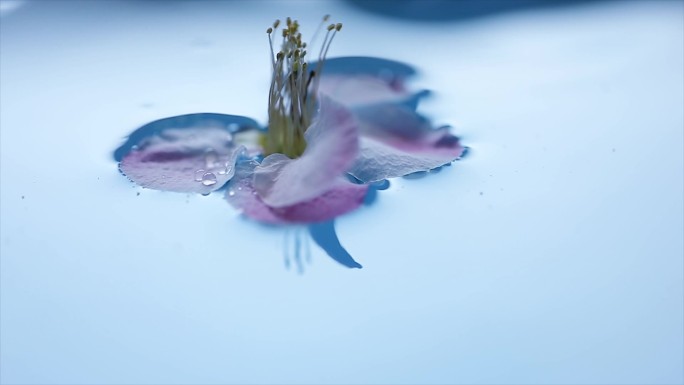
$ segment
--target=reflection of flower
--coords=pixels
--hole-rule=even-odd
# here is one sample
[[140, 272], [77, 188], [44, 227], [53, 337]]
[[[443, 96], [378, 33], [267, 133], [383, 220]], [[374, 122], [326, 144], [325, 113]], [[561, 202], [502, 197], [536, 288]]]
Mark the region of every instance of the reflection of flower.
[[[237, 116], [214, 114], [191, 114], [152, 122], [131, 134], [127, 142], [115, 152], [121, 171], [133, 181], [144, 187], [170, 191], [209, 193], [225, 186], [227, 200], [247, 216], [258, 221], [277, 224], [325, 222], [361, 206], [368, 189], [368, 183], [428, 170], [447, 164], [461, 156], [464, 149], [447, 128], [433, 128], [428, 120], [415, 111], [417, 101], [428, 92], [411, 93], [404, 88], [404, 81], [415, 72], [404, 64], [381, 59], [360, 57], [325, 59], [327, 51], [341, 24], [329, 24], [317, 62], [309, 64], [305, 61], [307, 45], [301, 41], [297, 22], [288, 20], [282, 31], [283, 41], [281, 50], [273, 55], [268, 128], [260, 129], [254, 120]], [[268, 30], [271, 47], [279, 23]]]

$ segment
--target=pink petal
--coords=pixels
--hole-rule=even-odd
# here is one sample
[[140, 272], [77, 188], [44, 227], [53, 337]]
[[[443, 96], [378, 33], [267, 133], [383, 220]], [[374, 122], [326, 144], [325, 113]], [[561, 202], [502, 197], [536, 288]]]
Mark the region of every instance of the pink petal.
[[[368, 57], [343, 57], [339, 58], [326, 59], [323, 67], [319, 85], [319, 92], [329, 95], [342, 104], [351, 107], [380, 103], [392, 103], [403, 102], [424, 96], [425, 92], [415, 93], [407, 91], [404, 85], [405, 79], [415, 74], [415, 69], [403, 63], [384, 59]], [[310, 68], [316, 68], [315, 62]]]
[[367, 183], [405, 175], [421, 171], [427, 171], [449, 163], [459, 158], [462, 154], [464, 149], [459, 143], [457, 138], [446, 133], [442, 138], [436, 141], [419, 143], [406, 142], [399, 146], [392, 146], [371, 138], [362, 138], [360, 142], [361, 147], [357, 158], [349, 173], [360, 180]]
[[[234, 166], [238, 156], [246, 150], [244, 146], [235, 144], [252, 135], [249, 130], [240, 132], [240, 126], [231, 126], [237, 117], [215, 114], [192, 114], [160, 120], [149, 124], [134, 132], [126, 143], [115, 152], [116, 157], [121, 156], [119, 167], [121, 172], [134, 182], [144, 187], [166, 191], [208, 193], [221, 187], [234, 175]], [[246, 118], [240, 118], [249, 123], [253, 121]], [[249, 146], [253, 151], [255, 143]]]
[[401, 102], [410, 98], [413, 94], [402, 87], [388, 83], [381, 79], [365, 75], [347, 76], [341, 76], [331, 75], [322, 77], [319, 84], [319, 92], [329, 95], [338, 102], [352, 108], [365, 105], [387, 102]]
[[[355, 56], [357, 57], [346, 57], [330, 58], [326, 59], [323, 70], [323, 76], [334, 75], [344, 75], [348, 76], [367, 75], [377, 77], [383, 79], [388, 82], [396, 82], [401, 81], [416, 74], [415, 69], [406, 63], [385, 59], [372, 57]], [[308, 67], [314, 69], [317, 67], [317, 63], [315, 62]]]
[[389, 104], [373, 107], [366, 107], [355, 111], [362, 132], [359, 155], [348, 172], [363, 182], [369, 182], [406, 175], [411, 173], [433, 169], [451, 162], [462, 156], [464, 149], [457, 138], [450, 133], [448, 128], [435, 129], [427, 119], [416, 113], [409, 107], [401, 105]]
[[285, 207], [312, 200], [338, 185], [338, 179], [350, 167], [358, 152], [358, 130], [357, 125], [350, 111], [323, 95], [320, 99], [320, 110], [314, 122], [305, 133], [307, 148], [301, 157], [293, 160], [281, 154], [274, 154], [265, 158], [261, 165], [257, 166], [254, 173], [254, 187], [263, 201], [270, 207]]
[[353, 210], [362, 205], [368, 188], [366, 185], [353, 184], [338, 176], [331, 187], [323, 194], [307, 201], [297, 203], [293, 205], [278, 208], [270, 207], [264, 203], [253, 186], [253, 170], [260, 165], [253, 161], [239, 163], [235, 177], [228, 183], [226, 197], [229, 203], [248, 217], [261, 222], [273, 224], [310, 223], [323, 222]]

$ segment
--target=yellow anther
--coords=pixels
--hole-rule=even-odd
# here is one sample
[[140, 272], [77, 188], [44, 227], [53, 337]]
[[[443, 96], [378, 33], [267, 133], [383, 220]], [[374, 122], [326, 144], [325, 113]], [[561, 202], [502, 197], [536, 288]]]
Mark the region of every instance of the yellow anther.
[[325, 58], [335, 35], [342, 27], [341, 23], [328, 24], [329, 15], [325, 15], [314, 35], [313, 41], [317, 34], [325, 28], [327, 31], [319, 50], [316, 68], [309, 69], [306, 59], [307, 53], [307, 43], [302, 40], [302, 35], [299, 30], [299, 22], [288, 17], [284, 22], [287, 26], [282, 28], [283, 39], [279, 51], [274, 54], [273, 44], [274, 40], [273, 34], [280, 24], [280, 20], [276, 20], [271, 28], [267, 29], [271, 51], [273, 73], [269, 98], [269, 128], [262, 141], [266, 155], [274, 153], [282, 153], [292, 158], [300, 157], [306, 147], [305, 132], [312, 122], [317, 103], [320, 74], [324, 67]]

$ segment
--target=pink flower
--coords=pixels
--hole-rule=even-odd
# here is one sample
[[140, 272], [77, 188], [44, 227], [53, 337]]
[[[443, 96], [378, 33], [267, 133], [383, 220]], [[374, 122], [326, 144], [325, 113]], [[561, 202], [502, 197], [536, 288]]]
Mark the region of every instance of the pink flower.
[[[461, 157], [465, 149], [447, 128], [434, 128], [427, 119], [416, 112], [417, 103], [427, 92], [412, 93], [405, 88], [405, 80], [415, 72], [407, 65], [383, 59], [360, 57], [325, 59], [325, 55], [341, 24], [328, 26], [318, 62], [310, 64], [305, 61], [306, 44], [301, 42], [297, 21], [288, 21], [283, 33], [282, 49], [273, 56], [273, 71], [269, 102], [269, 126], [262, 129], [254, 120], [239, 116], [206, 113], [177, 116], [152, 122], [134, 131], [114, 154], [122, 173], [141, 186], [160, 190], [206, 194], [224, 187], [230, 204], [252, 219], [271, 224], [316, 223], [329, 221], [362, 205], [371, 183], [443, 166]], [[273, 46], [273, 34], [279, 25], [277, 21], [269, 31], [269, 41]]]

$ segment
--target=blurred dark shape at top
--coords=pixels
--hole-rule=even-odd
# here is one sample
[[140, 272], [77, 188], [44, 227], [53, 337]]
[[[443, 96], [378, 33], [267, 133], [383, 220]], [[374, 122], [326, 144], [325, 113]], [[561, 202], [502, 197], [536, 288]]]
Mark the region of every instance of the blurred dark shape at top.
[[365, 10], [387, 16], [412, 20], [433, 21], [463, 20], [493, 15], [505, 12], [583, 4], [599, 1], [600, 0], [346, 0], [356, 6]]

